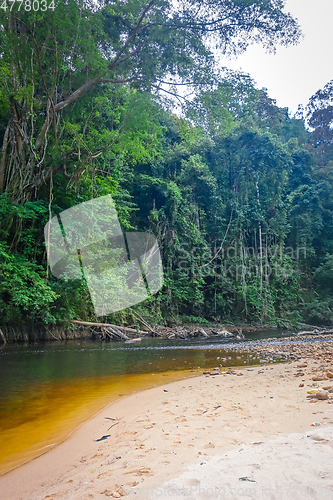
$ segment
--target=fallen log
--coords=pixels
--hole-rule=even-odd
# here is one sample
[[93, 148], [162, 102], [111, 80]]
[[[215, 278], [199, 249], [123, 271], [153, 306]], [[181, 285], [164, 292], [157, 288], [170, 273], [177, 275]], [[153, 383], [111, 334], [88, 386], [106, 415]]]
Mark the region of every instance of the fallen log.
[[107, 323], [102, 323], [88, 322], [75, 320], [71, 320], [72, 323], [81, 325], [86, 326], [105, 327], [110, 327], [114, 329], [115, 328], [121, 331], [133, 333], [142, 334], [146, 335], [150, 332], [146, 331], [138, 331], [135, 329], [116, 325]]
[[313, 335], [314, 333], [318, 333], [318, 330], [313, 331], [313, 330], [309, 331], [303, 331], [297, 332], [297, 335]]
[[129, 340], [129, 337], [125, 334], [123, 333], [115, 327], [113, 327], [107, 326], [109, 327], [105, 327], [104, 329], [109, 336], [111, 337], [110, 333], [111, 334], [117, 338], [121, 340]]

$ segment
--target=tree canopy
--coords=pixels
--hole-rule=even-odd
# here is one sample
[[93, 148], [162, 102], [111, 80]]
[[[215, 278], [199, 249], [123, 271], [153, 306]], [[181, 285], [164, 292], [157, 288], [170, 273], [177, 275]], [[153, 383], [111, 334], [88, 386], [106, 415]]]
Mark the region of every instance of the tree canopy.
[[[29, 200], [54, 171], [71, 159], [81, 158], [81, 150], [72, 141], [72, 133], [66, 133], [74, 115], [80, 123], [83, 136], [90, 111], [97, 105], [95, 99], [98, 93], [118, 92], [120, 86], [126, 84], [135, 89], [174, 92], [174, 84], [208, 84], [217, 80], [211, 47], [213, 43], [222, 54], [238, 53], [245, 50], [250, 43], [259, 42], [272, 51], [277, 43], [289, 44], [298, 42], [300, 31], [296, 21], [284, 11], [282, 0], [240, 0], [180, 1], [152, 0], [148, 2], [141, 0], [88, 2], [69, 0], [56, 2], [54, 8], [38, 11], [12, 8], [2, 9], [0, 15], [1, 72], [2, 76], [0, 94], [4, 110], [2, 114], [3, 141], [0, 168], [0, 192], [9, 190], [17, 201]], [[91, 151], [90, 157], [99, 154], [101, 148]], [[110, 143], [106, 142], [103, 147], [108, 148]]]

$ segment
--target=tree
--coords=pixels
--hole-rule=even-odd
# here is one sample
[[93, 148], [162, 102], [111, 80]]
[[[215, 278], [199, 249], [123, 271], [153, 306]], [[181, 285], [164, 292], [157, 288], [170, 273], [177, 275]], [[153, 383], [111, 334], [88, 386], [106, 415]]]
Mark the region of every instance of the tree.
[[250, 110], [256, 105], [260, 92], [256, 89], [253, 81], [249, 76], [230, 71], [224, 73], [224, 79], [218, 83], [215, 89], [207, 89], [197, 92], [196, 96], [187, 106], [187, 117], [197, 125], [204, 127], [205, 131], [213, 138], [217, 139], [221, 135], [227, 135], [237, 124], [244, 116], [248, 115]]
[[310, 141], [316, 154], [317, 160], [320, 166], [325, 166], [328, 162], [333, 160], [333, 132], [332, 128], [333, 122], [333, 79], [325, 85], [323, 89], [319, 89], [310, 99], [307, 107], [307, 111], [306, 115], [308, 124], [312, 130]]
[[[56, 170], [61, 168], [70, 159], [80, 158], [80, 150], [77, 144], [63, 152], [62, 148], [63, 132], [74, 110], [79, 116], [84, 104], [88, 104], [97, 87], [112, 87], [124, 85], [175, 94], [174, 84], [199, 84], [213, 82], [214, 62], [210, 48], [213, 39], [222, 54], [238, 53], [244, 51], [250, 43], [259, 42], [272, 51], [277, 43], [286, 44], [296, 43], [300, 35], [299, 27], [289, 14], [283, 12], [283, 0], [238, 0], [182, 1], [154, 0], [102, 1], [68, 0], [55, 3], [44, 12], [14, 8], [0, 11], [0, 45], [2, 49], [0, 62], [2, 77], [0, 97], [5, 103], [7, 124], [3, 132], [0, 168], [0, 191], [10, 191], [16, 201], [23, 202], [31, 198]], [[101, 151], [91, 151], [91, 157]]]

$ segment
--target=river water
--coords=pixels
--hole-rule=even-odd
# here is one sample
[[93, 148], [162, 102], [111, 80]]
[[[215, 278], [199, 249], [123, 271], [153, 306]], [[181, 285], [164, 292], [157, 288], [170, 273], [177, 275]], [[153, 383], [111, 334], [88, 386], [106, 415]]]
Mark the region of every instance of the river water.
[[[111, 402], [125, 395], [186, 377], [199, 375], [206, 368], [253, 365], [260, 363], [260, 358], [252, 354], [241, 354], [228, 350], [228, 344], [236, 342], [232, 339], [227, 340], [219, 338], [180, 340], [170, 340], [154, 338], [131, 344], [85, 340], [28, 344], [7, 344], [0, 352], [0, 474], [44, 452], [62, 440], [78, 425]], [[274, 331], [264, 331], [248, 334], [242, 343], [252, 340], [281, 337], [291, 334]]]

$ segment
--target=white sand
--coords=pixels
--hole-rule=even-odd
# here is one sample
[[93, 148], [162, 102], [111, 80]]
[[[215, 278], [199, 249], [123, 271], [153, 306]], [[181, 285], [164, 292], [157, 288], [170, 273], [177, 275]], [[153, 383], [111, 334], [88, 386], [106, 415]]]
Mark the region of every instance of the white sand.
[[[141, 496], [145, 493], [152, 498], [158, 498], [159, 492], [165, 497], [173, 496], [179, 500], [206, 499], [220, 498], [225, 499], [290, 499], [294, 500], [309, 499], [333, 499], [333, 426], [327, 427], [322, 431], [315, 431], [299, 434], [287, 434], [256, 444], [240, 446], [222, 456], [218, 456], [206, 461], [199, 462], [191, 467], [177, 478], [162, 485], [151, 492], [137, 489], [137, 495]], [[136, 498], [130, 495], [129, 498]]]

